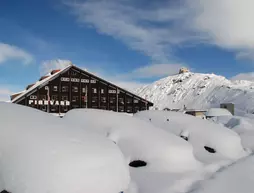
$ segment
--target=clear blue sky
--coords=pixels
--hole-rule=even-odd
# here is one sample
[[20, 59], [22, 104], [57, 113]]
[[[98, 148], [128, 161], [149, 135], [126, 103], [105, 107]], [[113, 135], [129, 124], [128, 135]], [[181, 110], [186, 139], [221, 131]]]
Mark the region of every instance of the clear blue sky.
[[[162, 77], [173, 74], [182, 66], [186, 66], [196, 72], [207, 73], [215, 73], [230, 78], [240, 73], [248, 73], [253, 71], [254, 36], [241, 32], [254, 30], [248, 24], [244, 25], [239, 21], [227, 26], [234, 18], [229, 11], [218, 10], [216, 14], [209, 10], [196, 14], [191, 10], [187, 0], [181, 0], [176, 4], [172, 0], [150, 1], [118, 0], [120, 1], [110, 0], [106, 1], [100, 0], [73, 1], [69, 0], [0, 0], [0, 99], [11, 93], [24, 88], [27, 84], [32, 83], [48, 69], [54, 68], [60, 65], [52, 61], [56, 59], [69, 60], [78, 66], [89, 70], [117, 83], [133, 86], [153, 81]], [[205, 1], [198, 4], [198, 0], [193, 0], [192, 6], [196, 12], [201, 8], [215, 9], [219, 1], [215, 0], [211, 5]], [[228, 10], [233, 10], [242, 20], [242, 13], [236, 7], [226, 4]], [[227, 14], [224, 19], [216, 19], [222, 14]], [[242, 31], [238, 30], [240, 25]]]

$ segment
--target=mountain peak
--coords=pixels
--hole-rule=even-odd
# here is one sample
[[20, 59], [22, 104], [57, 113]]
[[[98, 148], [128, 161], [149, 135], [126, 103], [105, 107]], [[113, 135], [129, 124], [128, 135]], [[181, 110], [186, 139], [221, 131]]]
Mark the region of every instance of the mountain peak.
[[181, 68], [178, 74], [161, 79], [149, 85], [143, 87], [136, 90], [136, 93], [142, 97], [144, 97], [154, 103], [154, 108], [157, 108], [161, 110], [165, 108], [173, 109], [177, 108], [181, 109], [185, 106], [189, 109], [207, 109], [213, 107], [219, 107], [221, 103], [231, 102], [235, 104], [236, 112], [240, 112], [237, 114], [244, 114], [248, 112], [254, 112], [254, 82], [247, 82], [233, 81], [229, 80], [224, 77], [213, 74], [209, 74], [195, 73], [183, 70]]

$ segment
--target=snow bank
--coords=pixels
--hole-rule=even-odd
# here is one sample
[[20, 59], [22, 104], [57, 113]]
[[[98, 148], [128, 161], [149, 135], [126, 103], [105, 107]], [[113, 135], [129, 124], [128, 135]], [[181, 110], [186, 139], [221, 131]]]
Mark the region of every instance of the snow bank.
[[0, 138], [0, 190], [5, 190], [15, 193], [82, 193], [86, 192], [107, 193], [118, 193], [123, 190], [127, 189], [129, 181], [129, 173], [127, 165], [121, 152], [117, 146], [109, 140], [91, 131], [93, 126], [85, 124], [86, 129], [79, 129], [70, 124], [66, 120], [63, 124], [63, 120], [37, 110], [19, 105], [0, 103], [0, 129], [1, 133]]
[[119, 113], [99, 110], [91, 109], [76, 109], [68, 112], [63, 119], [72, 124], [73, 125], [82, 127], [84, 130], [89, 129], [86, 125], [93, 125], [93, 129], [102, 135], [106, 136], [118, 145], [129, 162], [133, 160], [142, 160], [148, 163], [146, 167], [154, 171], [159, 171], [182, 172], [189, 170], [196, 170], [201, 164], [193, 157], [193, 150], [191, 145], [185, 141], [146, 122], [136, 118]]
[[197, 193], [253, 193], [254, 175], [254, 157], [253, 155], [251, 156], [239, 161], [236, 163], [228, 167], [222, 169], [213, 175], [210, 179], [206, 181], [200, 182], [200, 184], [192, 188], [194, 189], [190, 192]]
[[218, 117], [211, 119], [211, 121], [221, 124], [231, 129], [237, 133], [238, 133], [241, 138], [243, 147], [250, 150], [254, 151], [254, 120], [250, 118], [246, 117], [232, 116], [221, 116], [223, 117]]
[[[201, 161], [206, 163], [215, 161], [214, 159], [228, 158], [229, 159], [236, 159], [246, 154], [245, 153], [242, 147], [240, 138], [235, 132], [228, 129], [220, 125], [188, 115], [180, 113], [164, 111], [141, 111], [133, 116], [147, 121], [172, 133], [178, 136], [187, 137], [189, 142], [193, 145], [194, 149], [194, 153], [197, 158]], [[213, 154], [206, 151], [204, 146], [210, 147], [216, 150], [216, 153]]]

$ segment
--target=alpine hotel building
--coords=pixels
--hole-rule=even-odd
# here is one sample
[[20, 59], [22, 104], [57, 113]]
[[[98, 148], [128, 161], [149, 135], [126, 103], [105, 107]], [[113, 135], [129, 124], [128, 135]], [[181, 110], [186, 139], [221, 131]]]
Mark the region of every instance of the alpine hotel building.
[[33, 107], [49, 113], [65, 113], [71, 109], [80, 108], [91, 108], [115, 111], [120, 112], [135, 113], [147, 109], [154, 104], [132, 93], [92, 74], [73, 65], [70, 65], [61, 70], [52, 70], [51, 73], [46, 76], [41, 77], [37, 83], [26, 86], [26, 90], [12, 95], [11, 98], [12, 103]]

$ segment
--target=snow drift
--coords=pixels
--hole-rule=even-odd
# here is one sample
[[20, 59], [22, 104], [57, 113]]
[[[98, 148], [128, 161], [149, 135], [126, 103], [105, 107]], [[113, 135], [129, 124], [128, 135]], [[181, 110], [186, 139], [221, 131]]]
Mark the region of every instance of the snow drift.
[[154, 171], [159, 171], [182, 172], [190, 170], [195, 170], [202, 165], [194, 158], [192, 146], [190, 144], [178, 137], [139, 119], [123, 114], [101, 110], [89, 109], [76, 109], [68, 112], [63, 119], [77, 127], [80, 126], [85, 130], [90, 129], [87, 125], [92, 125], [94, 131], [96, 131], [102, 135], [107, 137], [117, 144], [122, 151], [129, 163], [130, 161], [137, 160], [141, 160], [147, 162], [146, 168], [149, 168]]
[[252, 151], [254, 151], [254, 120], [248, 117], [230, 116], [222, 116], [218, 117], [215, 117], [210, 120], [214, 122], [223, 125], [228, 128], [231, 129], [237, 133], [238, 133], [241, 138], [243, 147]]
[[109, 140], [91, 131], [92, 131], [92, 126], [88, 124], [85, 125], [86, 129], [80, 129], [69, 123], [58, 118], [34, 109], [18, 105], [4, 103], [0, 103], [0, 179], [0, 190], [6, 190], [13, 193], [43, 193], [47, 192], [54, 193], [82, 193], [86, 192], [107, 193], [118, 193], [128, 188], [129, 174], [127, 164], [121, 152], [117, 146]]
[[[223, 126], [185, 114], [173, 112], [163, 111], [143, 111], [133, 115], [136, 117], [151, 123], [158, 127], [163, 128], [163, 129], [183, 138], [187, 138], [188, 141], [193, 145], [194, 151], [195, 156], [201, 161], [205, 162], [209, 162], [213, 161], [213, 159], [222, 157], [224, 160], [225, 158], [232, 159], [237, 159], [246, 154], [245, 153], [242, 147], [240, 138], [235, 132], [228, 129]], [[210, 147], [215, 150], [215, 155], [208, 152]]]

